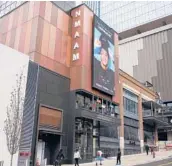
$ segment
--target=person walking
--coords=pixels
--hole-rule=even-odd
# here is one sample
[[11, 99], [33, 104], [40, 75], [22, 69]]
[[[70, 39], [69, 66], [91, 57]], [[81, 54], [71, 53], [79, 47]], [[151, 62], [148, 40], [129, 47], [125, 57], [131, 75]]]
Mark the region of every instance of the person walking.
[[153, 147], [150, 148], [151, 152], [151, 156], [153, 153]]
[[79, 166], [79, 159], [81, 159], [80, 153], [78, 149], [76, 149], [76, 151], [74, 153], [75, 166]]
[[103, 154], [101, 150], [98, 150], [97, 153], [96, 162], [96, 166], [98, 166], [98, 161], [100, 161], [100, 165], [102, 165], [102, 154]]
[[64, 159], [64, 157], [63, 150], [61, 148], [60, 150], [57, 156], [56, 155], [55, 166], [61, 166], [62, 159]]
[[149, 153], [149, 146], [147, 145], [145, 145], [145, 149], [148, 156]]
[[119, 147], [118, 150], [117, 157], [117, 161], [116, 165], [121, 165], [121, 152]]

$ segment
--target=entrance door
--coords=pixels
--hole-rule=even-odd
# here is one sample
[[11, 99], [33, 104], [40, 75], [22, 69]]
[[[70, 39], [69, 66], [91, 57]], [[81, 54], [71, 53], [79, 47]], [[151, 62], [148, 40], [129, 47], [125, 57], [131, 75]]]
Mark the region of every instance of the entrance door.
[[60, 142], [61, 136], [59, 135], [47, 133], [44, 133], [40, 131], [39, 134], [39, 140], [41, 139], [43, 143], [38, 142], [38, 144], [37, 157], [42, 158], [40, 159], [45, 160], [47, 161], [47, 165], [53, 165], [55, 161], [55, 159], [60, 149]]
[[75, 123], [75, 147], [80, 149], [82, 159], [85, 160], [92, 160], [93, 146], [93, 124], [92, 120], [87, 119], [83, 118], [76, 118]]

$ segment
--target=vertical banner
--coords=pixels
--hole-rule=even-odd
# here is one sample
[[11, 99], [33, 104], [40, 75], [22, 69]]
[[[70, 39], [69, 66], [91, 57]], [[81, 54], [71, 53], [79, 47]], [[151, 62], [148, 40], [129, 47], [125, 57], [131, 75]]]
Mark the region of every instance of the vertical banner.
[[93, 87], [106, 93], [112, 95], [114, 95], [114, 85], [115, 65], [115, 56], [114, 37], [114, 30], [106, 25], [103, 21], [96, 16], [94, 16], [93, 35], [94, 35], [93, 40], [93, 66], [92, 71], [93, 77], [92, 79]]

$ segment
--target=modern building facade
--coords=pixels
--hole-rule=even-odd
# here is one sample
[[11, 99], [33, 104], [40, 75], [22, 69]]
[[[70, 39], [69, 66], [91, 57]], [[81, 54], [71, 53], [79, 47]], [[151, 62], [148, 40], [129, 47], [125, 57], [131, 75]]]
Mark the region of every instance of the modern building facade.
[[[145, 85], [151, 86], [159, 95], [159, 100], [161, 105], [163, 106], [162, 101], [171, 101], [172, 96], [171, 89], [171, 78], [170, 74], [171, 70], [170, 60], [171, 56], [170, 57], [171, 48], [169, 47], [171, 38], [171, 25], [172, 21], [171, 10], [171, 2], [164, 2], [166, 1], [158, 2], [150, 1], [150, 2], [100, 2], [100, 12], [99, 17], [105, 21], [109, 25], [115, 29], [120, 32], [119, 35], [119, 56], [120, 54], [119, 63], [119, 67], [126, 72], [138, 80]], [[171, 134], [170, 130], [171, 126], [164, 130], [164, 125], [159, 131], [159, 138], [163, 140], [169, 140]], [[94, 2], [85, 3], [97, 13], [97, 11], [93, 6], [97, 5], [98, 1]], [[167, 108], [165, 117], [170, 121], [171, 117], [170, 112]], [[157, 117], [161, 117], [160, 113]], [[162, 108], [158, 106], [160, 110]]]
[[143, 105], [144, 101], [155, 101], [156, 95], [153, 91], [149, 89], [144, 86], [139, 82], [129, 75], [121, 70], [120, 71], [119, 79], [120, 83], [120, 118], [121, 122], [120, 137], [120, 147], [124, 155], [127, 154], [141, 153], [143, 150], [144, 144], [148, 144], [152, 145], [157, 143], [158, 139], [155, 135], [156, 135], [155, 127], [151, 125], [150, 126], [153, 130], [151, 130], [149, 138], [151, 138], [149, 140], [145, 140], [144, 138], [146, 134], [147, 129], [145, 126], [150, 123], [143, 123], [144, 119], [144, 114], [143, 116], [144, 109]]
[[[170, 1], [157, 1], [159, 2], [153, 1], [113, 1], [115, 2], [109, 1], [110, 2], [104, 1], [82, 1], [85, 3], [107, 24], [118, 32], [126, 31], [127, 30], [138, 26], [155, 20], [166, 16], [171, 15], [172, 6], [172, 2]], [[99, 3], [99, 8], [97, 8], [97, 7]]]
[[[97, 149], [101, 147], [103, 151], [110, 152], [111, 156], [115, 154], [119, 145], [119, 141], [116, 128], [120, 125], [119, 112], [116, 113], [119, 104], [118, 99], [118, 95], [111, 95], [92, 88], [92, 72], [91, 61], [92, 57], [93, 21], [93, 12], [83, 5], [73, 9], [70, 14], [67, 14], [51, 2], [26, 2], [18, 8], [0, 19], [1, 25], [1, 35], [0, 39], [1, 43], [29, 56], [30, 60], [34, 62], [29, 63], [25, 105], [21, 137], [21, 141], [19, 149], [19, 156], [18, 165], [24, 165], [26, 161], [34, 165], [38, 157], [40, 162], [44, 156], [47, 160], [47, 164], [52, 164], [57, 153], [60, 147], [64, 150], [65, 158], [65, 163], [73, 163], [73, 151], [79, 146], [84, 163], [92, 160], [96, 153]], [[118, 38], [116, 32], [110, 32], [112, 41], [115, 41], [115, 48], [117, 48], [117, 43]], [[111, 80], [118, 83], [118, 65], [115, 65], [115, 80]], [[118, 85], [114, 83], [113, 90], [115, 85], [116, 93], [118, 93]], [[113, 55], [117, 55], [117, 49], [112, 51]], [[117, 56], [114, 56], [115, 63], [118, 63]], [[111, 147], [106, 145], [111, 139]], [[43, 157], [41, 154], [42, 149], [45, 149]], [[83, 26], [86, 21], [87, 27]], [[105, 132], [108, 127], [109, 133]], [[20, 17], [15, 17], [17, 15]]]
[[[122, 69], [135, 78], [141, 82], [144, 83], [147, 81], [153, 84], [153, 89], [159, 93], [163, 101], [170, 101], [172, 97], [171, 86], [171, 67], [170, 63], [171, 57], [171, 49], [170, 45], [171, 41], [171, 23], [172, 17], [168, 16], [161, 19], [155, 21], [126, 31], [119, 34], [122, 40], [120, 40], [119, 45], [120, 54], [119, 63], [120, 68]], [[140, 34], [136, 33], [140, 30]]]
[[[23, 121], [21, 135], [21, 140], [18, 155], [18, 166], [22, 166], [27, 163], [31, 166], [35, 165], [36, 161], [45, 162], [51, 166], [60, 148], [64, 149], [65, 158], [64, 163], [73, 163], [73, 153], [76, 148], [79, 148], [83, 162], [91, 162], [94, 158], [98, 149], [101, 149], [106, 157], [115, 155], [119, 146], [124, 154], [139, 153], [143, 151], [144, 143], [156, 144], [158, 140], [157, 133], [157, 124], [168, 125], [162, 121], [153, 117], [154, 124], [150, 123], [150, 117], [144, 122], [143, 110], [146, 109], [143, 103], [150, 101], [155, 101], [156, 93], [143, 85], [126, 73], [119, 69], [119, 62], [118, 34], [100, 19], [85, 5], [81, 5], [66, 13], [52, 2], [26, 2], [11, 12], [0, 19], [0, 34], [1, 52], [8, 49], [23, 55], [28, 58], [27, 79], [25, 93], [25, 101], [23, 113]], [[0, 159], [4, 161], [4, 166], [8, 165], [4, 157]], [[149, 137], [144, 138], [146, 132]], [[13, 52], [9, 54], [12, 56]]]
[[[154, 21], [134, 28], [120, 33], [119, 35], [121, 40], [119, 42], [119, 50], [120, 54], [119, 63], [120, 68], [122, 69], [135, 78], [144, 84], [148, 82], [157, 93], [158, 91], [161, 106], [159, 109], [163, 106], [163, 100], [166, 104], [166, 101], [171, 101], [172, 96], [171, 93], [171, 66], [169, 62], [171, 61], [171, 31], [172, 15], [165, 17]], [[171, 124], [167, 127], [159, 127], [159, 140], [171, 140]], [[171, 113], [169, 107], [164, 107], [160, 115], [159, 113], [157, 117], [165, 117], [166, 121], [170, 122], [171, 118]]]

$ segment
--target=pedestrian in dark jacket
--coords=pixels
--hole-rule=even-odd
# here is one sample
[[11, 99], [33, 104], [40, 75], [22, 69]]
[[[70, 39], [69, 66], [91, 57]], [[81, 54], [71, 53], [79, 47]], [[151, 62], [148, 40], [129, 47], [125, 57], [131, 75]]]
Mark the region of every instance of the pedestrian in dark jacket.
[[148, 156], [149, 150], [149, 146], [147, 145], [145, 145], [145, 149]]
[[64, 156], [63, 151], [61, 148], [60, 150], [57, 156], [56, 155], [55, 166], [61, 166], [61, 162], [63, 158], [64, 160]]
[[121, 153], [120, 148], [118, 148], [117, 159], [117, 164], [115, 165], [121, 165]]

